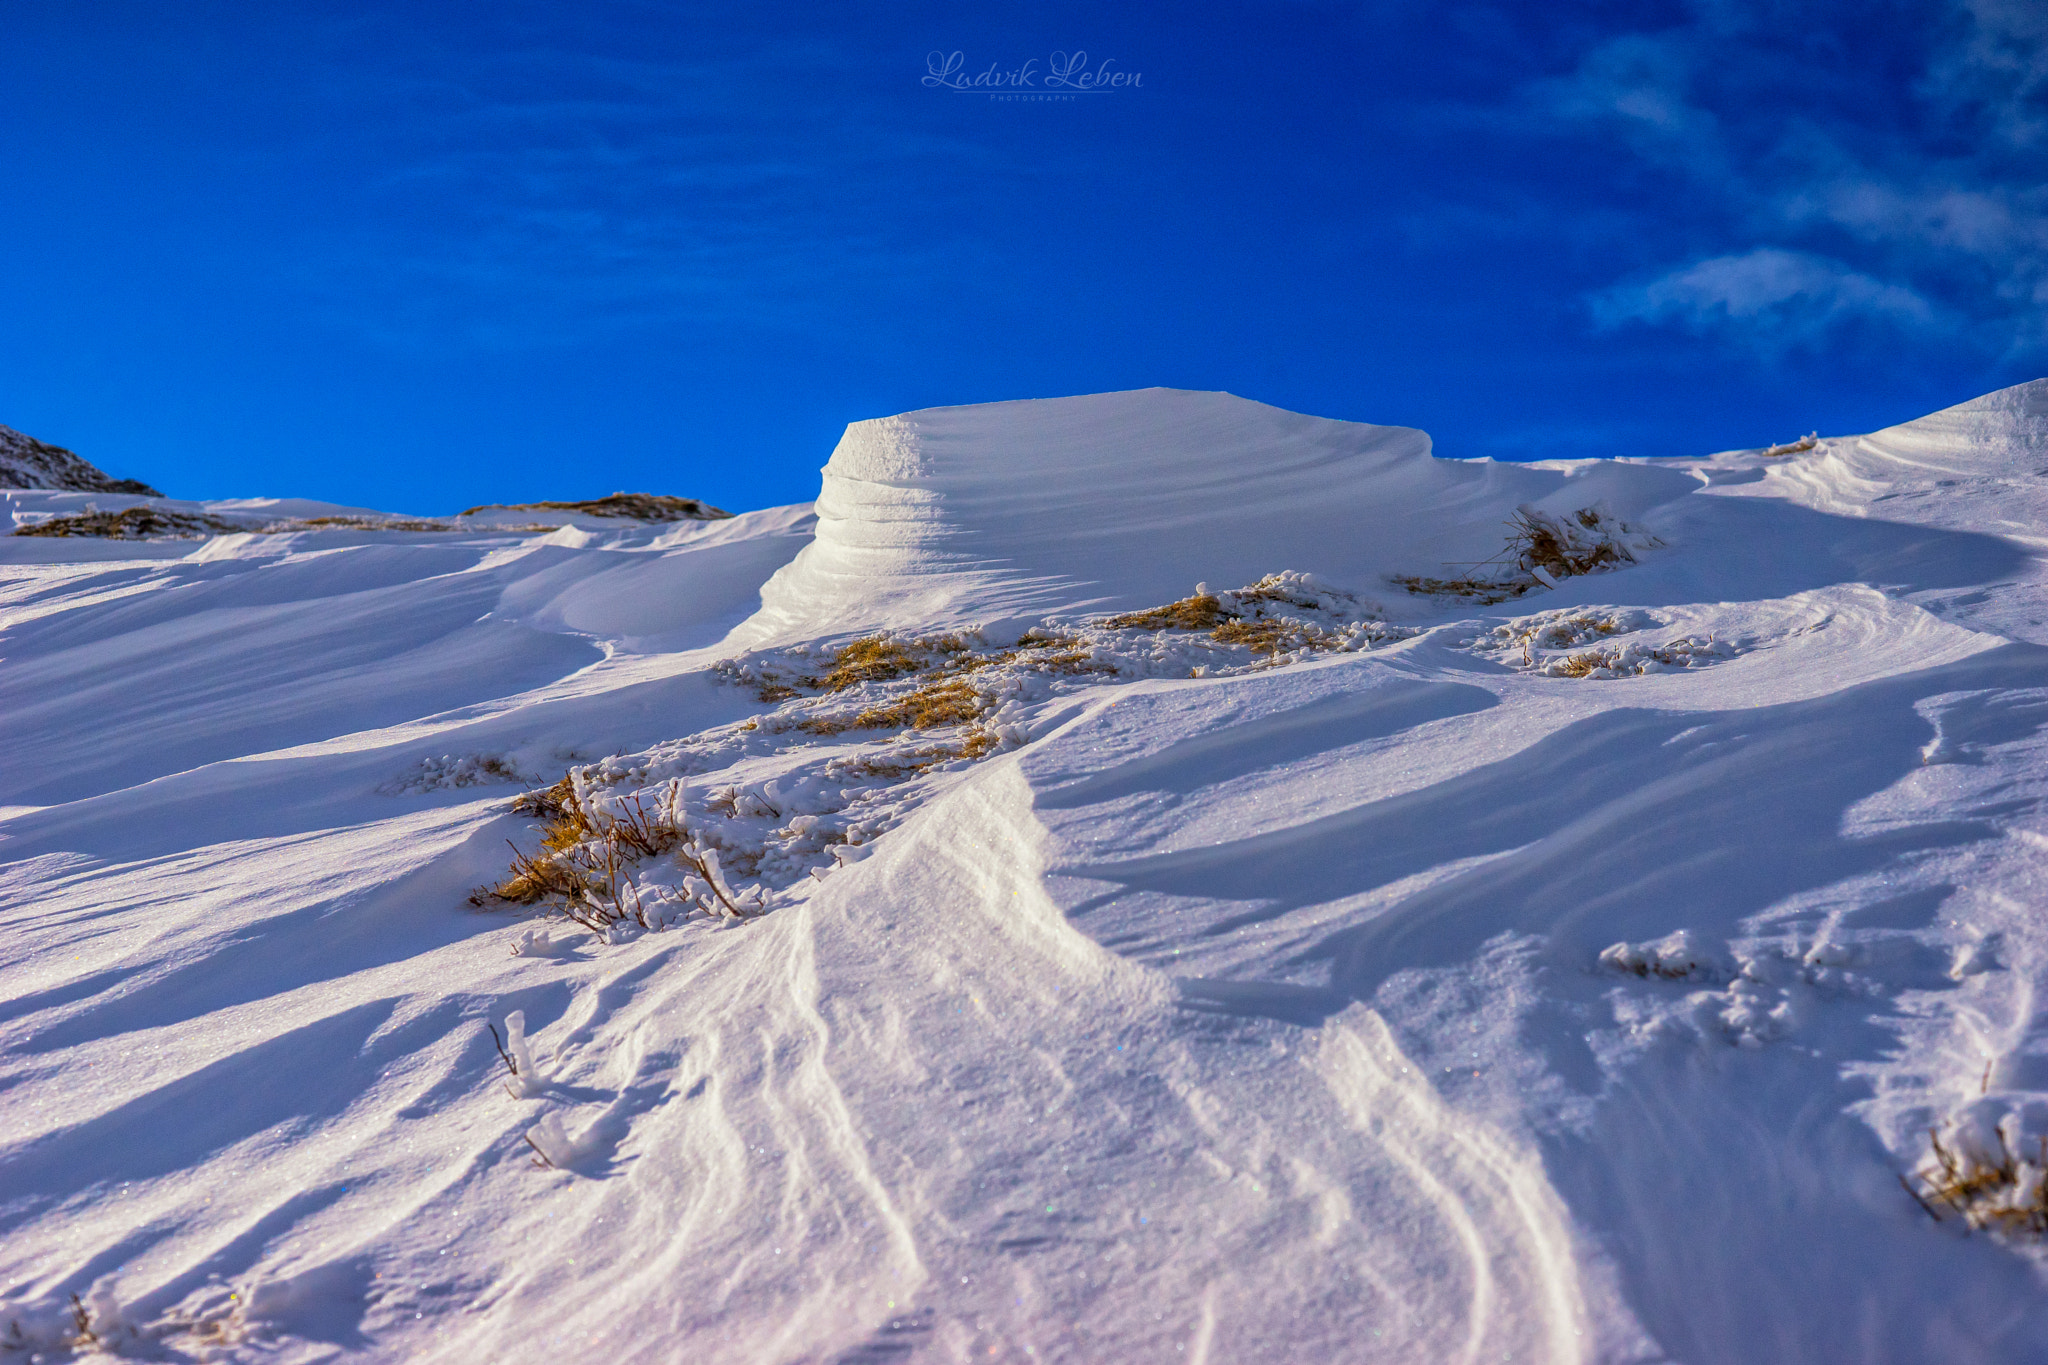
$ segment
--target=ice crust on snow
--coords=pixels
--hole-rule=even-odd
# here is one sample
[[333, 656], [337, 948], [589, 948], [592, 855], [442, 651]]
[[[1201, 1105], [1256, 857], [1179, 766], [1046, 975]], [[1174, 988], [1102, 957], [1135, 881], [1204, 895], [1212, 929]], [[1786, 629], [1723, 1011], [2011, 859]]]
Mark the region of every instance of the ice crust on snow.
[[[926, 411], [849, 427], [810, 506], [664, 526], [581, 523], [541, 536], [486, 522], [429, 535], [369, 527], [172, 542], [0, 537], [0, 1085], [0, 1342], [58, 1360], [99, 1351], [184, 1360], [1417, 1360], [2026, 1360], [2048, 1333], [2032, 1217], [2048, 1120], [2041, 871], [2048, 844], [2048, 381], [1879, 432], [1679, 461], [1498, 464], [1434, 459], [1424, 435], [1170, 390]], [[599, 829], [654, 801], [759, 914], [710, 916], [677, 847], [613, 870], [631, 919], [592, 932], [543, 909], [477, 911], [465, 899], [547, 824], [507, 798], [564, 777]], [[1643, 537], [1627, 559], [1489, 604], [1402, 591], [1500, 555], [1511, 524], [1591, 510]], [[16, 489], [0, 496], [11, 526], [120, 496]], [[164, 503], [254, 523], [324, 515], [314, 503]]]

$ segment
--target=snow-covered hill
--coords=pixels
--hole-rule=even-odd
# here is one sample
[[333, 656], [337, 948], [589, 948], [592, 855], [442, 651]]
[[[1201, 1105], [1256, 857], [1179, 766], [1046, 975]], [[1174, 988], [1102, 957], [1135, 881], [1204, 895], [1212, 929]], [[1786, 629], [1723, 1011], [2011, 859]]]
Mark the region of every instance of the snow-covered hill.
[[[1679, 461], [1505, 465], [1433, 459], [1422, 432], [1313, 419], [1227, 396], [1165, 390], [929, 411], [850, 426], [811, 506], [660, 525], [581, 519], [552, 533], [319, 526], [317, 506], [150, 503], [196, 518], [300, 517], [307, 528], [186, 540], [0, 536], [0, 1343], [53, 1360], [100, 1348], [160, 1359], [470, 1361], [2003, 1361], [2048, 1359], [2042, 1252], [2025, 1224], [2048, 1140], [2048, 930], [2039, 909], [2048, 879], [2048, 380], [1868, 436]], [[512, 903], [508, 844], [594, 889], [575, 902]], [[0, 493], [15, 527], [77, 509], [78, 493]]]

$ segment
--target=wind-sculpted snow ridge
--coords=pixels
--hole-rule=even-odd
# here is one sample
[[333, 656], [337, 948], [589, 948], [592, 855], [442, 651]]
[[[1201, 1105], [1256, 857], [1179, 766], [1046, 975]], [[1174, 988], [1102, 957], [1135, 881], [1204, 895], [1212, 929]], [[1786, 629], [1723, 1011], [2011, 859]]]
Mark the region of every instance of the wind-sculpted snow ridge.
[[[1879, 432], [1670, 461], [1502, 464], [1434, 459], [1425, 436], [1171, 390], [937, 410], [853, 425], [827, 465], [820, 504], [661, 525], [589, 518], [537, 535], [504, 512], [424, 535], [369, 510], [270, 499], [151, 508], [303, 530], [180, 541], [0, 535], [0, 1347], [0, 1355], [254, 1361], [1152, 1361], [2028, 1361], [2048, 1337], [2042, 1176], [2048, 1131], [2048, 933], [2038, 913], [2048, 846], [2048, 384], [2028, 385]], [[112, 495], [11, 490], [0, 528], [128, 506]], [[1414, 594], [1397, 581], [1477, 573], [1513, 594]]]
[[[1521, 506], [1553, 518], [1605, 503], [1608, 516], [1631, 519], [1697, 485], [1675, 472], [1589, 461], [1527, 465], [1433, 459], [1422, 431], [1306, 417], [1225, 394], [1156, 390], [930, 410], [851, 425], [824, 469], [817, 540], [763, 588], [763, 610], [748, 629], [758, 639], [800, 640], [874, 626], [960, 626], [989, 615], [1135, 611], [1167, 600], [1197, 578], [1246, 584], [1282, 565], [1372, 592], [1391, 576], [1438, 574], [1448, 562], [1479, 563], [1499, 554], [1502, 528]], [[1388, 605], [1419, 617], [1438, 608], [1403, 602]]]

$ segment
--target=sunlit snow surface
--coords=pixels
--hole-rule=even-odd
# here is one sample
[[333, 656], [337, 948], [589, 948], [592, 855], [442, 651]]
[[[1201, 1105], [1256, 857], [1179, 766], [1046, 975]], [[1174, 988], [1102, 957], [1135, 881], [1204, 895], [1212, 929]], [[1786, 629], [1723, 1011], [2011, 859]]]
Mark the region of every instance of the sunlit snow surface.
[[[1310, 419], [1224, 396], [1163, 391], [929, 411], [850, 427], [816, 505], [674, 527], [578, 525], [550, 535], [331, 531], [146, 543], [0, 537], [0, 1346], [53, 1361], [97, 1348], [162, 1359], [449, 1361], [2007, 1361], [2048, 1359], [2048, 1262], [2036, 1247], [1933, 1222], [1899, 1184], [1942, 1133], [2048, 1135], [2048, 575], [2048, 380], [1886, 431], [1779, 458], [1514, 466], [1432, 460], [1421, 432]], [[778, 890], [767, 915], [727, 928], [700, 917], [616, 943], [467, 898], [530, 833], [502, 772], [550, 783], [570, 765], [651, 752], [772, 709], [712, 665], [876, 629], [957, 630], [1135, 610], [1286, 569], [1373, 598], [1402, 630], [1383, 646], [1222, 677], [1116, 676], [1019, 701], [1018, 746], [926, 774], [865, 858]], [[1488, 558], [1518, 503], [1561, 513], [1599, 501], [1665, 543], [1635, 565], [1485, 608], [1407, 596], [1385, 580]], [[7, 491], [0, 511], [22, 522], [119, 498]], [[1604, 674], [1551, 676], [1543, 644], [1610, 650]], [[530, 1064], [512, 1085], [490, 1033], [518, 1011]]]

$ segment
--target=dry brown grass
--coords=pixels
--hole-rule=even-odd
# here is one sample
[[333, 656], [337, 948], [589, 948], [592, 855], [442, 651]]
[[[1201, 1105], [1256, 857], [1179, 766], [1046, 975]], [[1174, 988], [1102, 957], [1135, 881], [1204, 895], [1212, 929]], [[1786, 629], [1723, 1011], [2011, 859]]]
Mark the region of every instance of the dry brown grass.
[[1760, 452], [1763, 457], [1770, 458], [1782, 457], [1805, 452], [1816, 448], [1820, 442], [1816, 432], [1792, 442], [1768, 447]]
[[1572, 678], [1583, 678], [1607, 664], [1607, 658], [1599, 651], [1590, 651], [1569, 656], [1561, 662], [1550, 666], [1555, 670], [1553, 676]]
[[548, 818], [557, 816], [574, 803], [574, 788], [570, 779], [566, 776], [550, 787], [524, 793], [513, 800], [511, 808], [514, 813]]
[[1546, 522], [1546, 515], [1522, 508], [1507, 522], [1508, 532], [1503, 550], [1491, 559], [1467, 566], [1477, 571], [1466, 576], [1443, 578], [1414, 575], [1392, 575], [1389, 580], [1414, 595], [1449, 596], [1468, 599], [1480, 605], [1491, 605], [1521, 597], [1544, 584], [1536, 575], [1537, 569], [1555, 579], [1585, 575], [1632, 562], [1630, 552], [1612, 537], [1612, 530], [1602, 530], [1603, 516], [1599, 507], [1585, 507], [1559, 518], [1600, 534], [1587, 543], [1574, 544]]
[[1163, 630], [1170, 629], [1193, 630], [1213, 629], [1227, 619], [1220, 600], [1213, 594], [1198, 594], [1149, 610], [1115, 616], [1107, 619], [1103, 624], [1110, 629]]
[[814, 716], [800, 723], [799, 728], [810, 734], [833, 735], [856, 729], [930, 729], [977, 720], [987, 707], [987, 701], [970, 685], [956, 678], [933, 682], [889, 703], [866, 709], [852, 716]]
[[[1555, 577], [1580, 576], [1629, 561], [1620, 547], [1611, 541], [1603, 540], [1590, 547], [1574, 547], [1561, 540], [1551, 528], [1519, 511], [1509, 523], [1511, 530], [1506, 554], [1515, 556], [1520, 563], [1542, 568]], [[1593, 508], [1583, 508], [1570, 515], [1583, 527], [1594, 530], [1599, 524], [1600, 514]]]
[[887, 705], [863, 711], [857, 719], [866, 728], [898, 728], [906, 726], [922, 730], [963, 723], [976, 719], [986, 707], [986, 701], [971, 686], [957, 679], [927, 685]]
[[[955, 634], [921, 637], [865, 636], [831, 651], [818, 672], [802, 674], [768, 672], [745, 678], [762, 702], [777, 703], [810, 694], [835, 694], [863, 684], [890, 682], [914, 676], [933, 682], [1023, 660], [1036, 671], [1074, 674], [1101, 670], [1080, 639], [1033, 629], [1011, 649], [978, 649], [971, 639]], [[812, 733], [835, 734], [859, 725], [851, 720], [819, 717], [798, 726]]]
[[1220, 643], [1245, 645], [1253, 654], [1264, 656], [1280, 652], [1298, 635], [1302, 634], [1299, 628], [1280, 621], [1264, 620], [1230, 620], [1219, 625], [1211, 632], [1212, 638]]
[[1938, 1131], [1930, 1130], [1931, 1161], [1909, 1177], [1901, 1175], [1900, 1181], [1936, 1222], [1950, 1215], [1960, 1215], [1969, 1228], [2036, 1237], [2048, 1235], [2048, 1145], [2048, 1136], [2040, 1137], [2038, 1159], [2028, 1163], [2014, 1154], [2002, 1129], [1998, 1131], [1999, 1159], [1969, 1155], [1943, 1143]]
[[[1101, 622], [1105, 628], [1157, 631], [1168, 630], [1206, 631], [1220, 644], [1245, 646], [1254, 656], [1269, 657], [1297, 648], [1324, 649], [1335, 647], [1338, 636], [1308, 621], [1264, 616], [1256, 604], [1272, 603], [1313, 611], [1319, 604], [1311, 597], [1306, 598], [1279, 582], [1280, 575], [1270, 575], [1260, 583], [1228, 594], [1229, 606], [1220, 595], [1201, 593], [1154, 609], [1111, 617]], [[1086, 655], [1076, 654], [1077, 661], [1085, 660]]]
[[887, 681], [923, 670], [929, 662], [929, 656], [920, 650], [915, 652], [903, 643], [883, 636], [860, 638], [840, 648], [832, 657], [832, 667], [816, 681], [815, 688], [830, 692], [838, 692], [868, 682]]
[[18, 536], [107, 538], [129, 540], [156, 539], [197, 539], [246, 531], [248, 527], [211, 516], [168, 511], [139, 505], [117, 513], [93, 512], [54, 517], [38, 524], [18, 528], [12, 533]]
[[1001, 743], [991, 734], [979, 728], [968, 731], [957, 744], [940, 744], [907, 751], [899, 750], [889, 754], [856, 757], [834, 763], [828, 771], [839, 780], [861, 777], [872, 777], [894, 782], [919, 776], [938, 766], [963, 758], [978, 759], [997, 750]]
[[1477, 577], [1443, 578], [1412, 575], [1391, 575], [1389, 581], [1411, 593], [1422, 596], [1446, 596], [1467, 599], [1477, 605], [1492, 605], [1518, 598], [1542, 585], [1536, 581], [1504, 581]]

